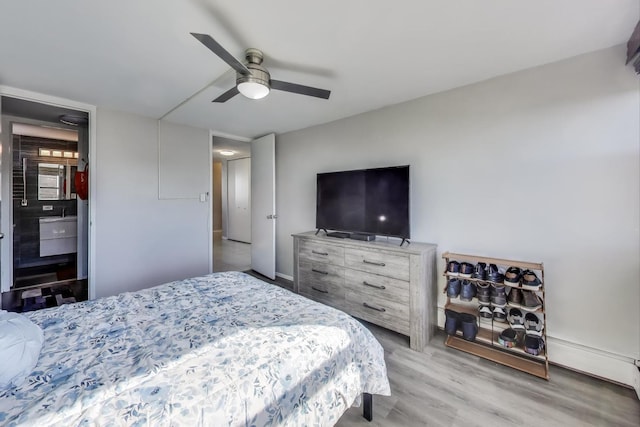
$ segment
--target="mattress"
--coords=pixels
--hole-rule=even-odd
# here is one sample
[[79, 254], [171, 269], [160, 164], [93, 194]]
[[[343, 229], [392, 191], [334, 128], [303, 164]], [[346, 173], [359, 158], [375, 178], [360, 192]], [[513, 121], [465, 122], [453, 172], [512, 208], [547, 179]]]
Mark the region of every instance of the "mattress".
[[358, 401], [362, 393], [390, 395], [382, 347], [368, 330], [349, 315], [239, 272], [227, 272], [173, 282], [140, 291], [37, 311], [25, 314], [44, 331], [45, 341], [36, 367], [21, 386], [0, 391], [0, 425], [163, 426], [267, 426], [271, 425], [304, 426], [333, 426], [345, 410]]

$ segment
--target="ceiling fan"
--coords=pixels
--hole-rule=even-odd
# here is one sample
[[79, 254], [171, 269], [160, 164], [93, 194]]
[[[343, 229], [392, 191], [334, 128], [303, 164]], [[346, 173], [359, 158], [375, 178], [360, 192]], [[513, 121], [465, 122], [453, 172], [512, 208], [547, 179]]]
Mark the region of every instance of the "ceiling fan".
[[245, 51], [246, 65], [239, 61], [234, 57], [210, 36], [206, 34], [190, 33], [194, 37], [233, 68], [236, 72], [236, 86], [227, 91], [212, 101], [213, 102], [223, 103], [239, 93], [250, 99], [261, 99], [268, 95], [271, 89], [279, 90], [304, 95], [327, 99], [329, 98], [331, 91], [278, 80], [272, 80], [267, 69], [261, 65], [264, 57], [262, 52], [258, 49], [250, 48]]

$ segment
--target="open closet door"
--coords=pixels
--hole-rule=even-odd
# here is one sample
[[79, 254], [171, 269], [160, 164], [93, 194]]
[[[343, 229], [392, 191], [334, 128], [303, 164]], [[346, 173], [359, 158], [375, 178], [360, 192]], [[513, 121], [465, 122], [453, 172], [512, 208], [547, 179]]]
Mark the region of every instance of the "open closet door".
[[275, 240], [276, 222], [275, 189], [275, 134], [269, 134], [251, 142], [251, 225], [252, 229], [251, 242], [251, 266], [253, 270], [273, 280], [275, 279]]

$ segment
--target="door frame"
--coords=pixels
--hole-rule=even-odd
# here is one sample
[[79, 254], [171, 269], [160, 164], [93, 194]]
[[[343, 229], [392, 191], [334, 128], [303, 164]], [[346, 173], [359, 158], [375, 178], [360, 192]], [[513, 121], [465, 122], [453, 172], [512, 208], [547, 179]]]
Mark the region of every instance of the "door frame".
[[[88, 135], [89, 145], [88, 161], [91, 166], [89, 177], [88, 242], [88, 299], [95, 299], [95, 273], [94, 269], [96, 253], [95, 248], [95, 198], [96, 178], [97, 115], [97, 107], [93, 105], [79, 102], [68, 99], [16, 88], [0, 85], [0, 96], [6, 96], [39, 103], [86, 112], [89, 117]], [[11, 194], [11, 177], [8, 173], [6, 165], [11, 164], [12, 152], [11, 142], [6, 139], [8, 132], [0, 130], [0, 135], [2, 146], [2, 161], [5, 166], [2, 170], [2, 194]], [[6, 230], [0, 230], [5, 233], [5, 238], [0, 240], [0, 251], [6, 251], [8, 246], [13, 244], [13, 230], [11, 226]], [[1, 203], [0, 218], [11, 219], [12, 203]], [[4, 288], [10, 283], [5, 271], [0, 265], [0, 288], [3, 293], [9, 290]]]

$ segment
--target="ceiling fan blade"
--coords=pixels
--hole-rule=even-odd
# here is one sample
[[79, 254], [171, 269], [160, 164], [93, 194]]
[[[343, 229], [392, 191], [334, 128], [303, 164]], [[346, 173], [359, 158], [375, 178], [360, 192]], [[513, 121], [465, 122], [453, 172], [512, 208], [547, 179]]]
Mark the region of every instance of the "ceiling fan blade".
[[273, 89], [295, 93], [305, 95], [312, 96], [325, 99], [329, 98], [331, 91], [307, 86], [276, 80], [271, 79], [270, 83], [272, 89]]
[[239, 61], [218, 43], [210, 36], [206, 34], [189, 33], [238, 72], [244, 75], [250, 75], [251, 73], [249, 69], [241, 62]]
[[231, 98], [239, 93], [239, 92], [236, 85], [234, 87], [230, 89], [212, 101], [212, 102], [221, 103], [225, 102]]

